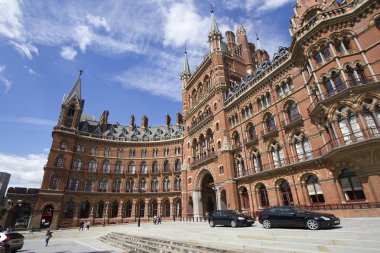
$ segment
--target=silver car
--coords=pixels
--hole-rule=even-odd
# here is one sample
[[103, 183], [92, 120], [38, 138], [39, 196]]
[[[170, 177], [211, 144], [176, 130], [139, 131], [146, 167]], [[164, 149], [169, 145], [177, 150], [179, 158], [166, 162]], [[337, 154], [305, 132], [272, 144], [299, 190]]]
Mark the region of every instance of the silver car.
[[8, 249], [13, 253], [22, 248], [24, 243], [24, 237], [22, 234], [15, 232], [9, 232], [5, 231], [7, 232], [1, 232], [0, 235], [0, 247], [2, 246], [3, 248]]

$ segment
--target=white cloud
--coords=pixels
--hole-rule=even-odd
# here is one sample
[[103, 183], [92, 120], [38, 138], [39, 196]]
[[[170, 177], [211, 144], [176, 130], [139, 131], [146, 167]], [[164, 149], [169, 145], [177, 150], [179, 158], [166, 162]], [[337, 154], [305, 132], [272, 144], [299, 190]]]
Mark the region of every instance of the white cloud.
[[31, 68], [25, 65], [24, 66], [24, 67], [30, 75], [35, 76], [41, 76], [37, 73]]
[[4, 76], [5, 66], [1, 65], [0, 66], [0, 82], [4, 84], [5, 86], [5, 92], [7, 92], [11, 87], [11, 82]]
[[164, 45], [171, 45], [177, 47], [182, 46], [186, 43], [192, 46], [203, 47], [207, 46], [207, 36], [210, 29], [210, 17], [203, 18], [197, 13], [195, 8], [190, 1], [183, 3], [177, 3], [172, 5], [169, 10], [164, 10], [168, 12], [165, 17], [164, 34]]
[[87, 46], [91, 45], [92, 41], [92, 36], [93, 38], [92, 32], [88, 26], [81, 25], [75, 28], [75, 39], [79, 46], [82, 52], [85, 52]]
[[95, 28], [99, 28], [103, 27], [105, 30], [105, 31], [109, 32], [111, 29], [106, 20], [104, 17], [95, 16], [88, 14], [86, 17], [89, 23], [93, 25]]
[[71, 60], [71, 61], [75, 59], [75, 57], [77, 54], [76, 50], [71, 47], [63, 46], [65, 47], [62, 47], [61, 51], [61, 55], [64, 59]]
[[6, 0], [0, 0], [0, 34], [1, 34], [6, 37], [12, 39], [20, 39], [22, 36], [23, 31], [23, 26], [21, 22], [21, 18], [22, 14], [18, 1]]
[[30, 154], [25, 156], [21, 156], [9, 154], [0, 153], [0, 171], [9, 173], [11, 176], [9, 184], [9, 187], [19, 187], [36, 188], [40, 188], [44, 172], [43, 168], [47, 161], [47, 154]]
[[55, 121], [37, 118], [31, 117], [2, 117], [0, 120], [0, 122], [8, 122], [26, 124], [31, 125], [44, 126], [48, 126], [52, 127], [52, 126], [56, 125], [57, 122]]
[[21, 54], [25, 56], [29, 59], [32, 59], [33, 57], [33, 53], [38, 55], [38, 49], [34, 46], [31, 44], [26, 42], [10, 41], [10, 44], [13, 45], [16, 50]]
[[295, 4], [296, 0], [224, 0], [223, 2], [223, 6], [227, 9], [231, 10], [236, 9], [244, 9], [247, 11], [252, 11], [254, 8], [256, 12], [261, 12], [268, 11], [276, 9], [288, 3], [294, 2]]

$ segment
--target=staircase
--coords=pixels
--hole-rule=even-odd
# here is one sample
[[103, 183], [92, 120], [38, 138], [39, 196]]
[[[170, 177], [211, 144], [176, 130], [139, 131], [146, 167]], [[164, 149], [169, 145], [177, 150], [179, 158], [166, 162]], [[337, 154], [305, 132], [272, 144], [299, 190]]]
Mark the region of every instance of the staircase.
[[103, 242], [132, 253], [138, 252], [141, 253], [172, 253], [176, 252], [191, 253], [214, 253], [212, 252], [221, 253], [239, 253], [239, 251], [233, 251], [224, 249], [207, 247], [199, 244], [193, 243], [189, 243], [185, 242], [159, 238], [137, 236], [128, 234], [113, 232], [99, 238]]

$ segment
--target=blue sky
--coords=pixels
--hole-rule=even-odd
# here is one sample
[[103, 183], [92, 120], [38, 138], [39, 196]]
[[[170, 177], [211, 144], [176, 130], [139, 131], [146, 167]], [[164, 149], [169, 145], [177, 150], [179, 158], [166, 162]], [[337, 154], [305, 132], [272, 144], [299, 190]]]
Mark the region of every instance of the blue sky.
[[136, 1], [132, 0], [82, 1], [46, 0], [21, 1], [13, 0], [0, 0], [0, 170], [13, 174], [9, 186], [32, 187], [39, 188], [42, 180], [43, 169], [51, 144], [51, 131], [57, 121], [63, 95], [69, 92], [77, 77], [79, 69], [83, 69], [82, 84], [82, 96], [85, 100], [84, 113], [99, 119], [105, 109], [110, 111], [109, 122], [129, 123], [130, 114], [134, 114], [138, 125], [143, 115], [148, 115], [150, 125], [163, 125], [166, 112], [174, 119], [176, 112], [181, 112], [181, 83], [178, 75], [182, 71], [184, 47], [187, 45], [190, 68], [192, 72], [201, 62], [204, 55], [210, 49], [206, 39], [210, 28], [210, 4], [213, 5], [219, 28], [223, 34], [228, 30], [236, 31], [237, 24], [243, 24], [251, 42], [256, 42], [255, 32], [259, 34], [261, 46], [272, 56], [279, 46], [288, 46], [291, 40], [288, 30], [295, 0], [195, 0], [191, 1], [157, 0]]

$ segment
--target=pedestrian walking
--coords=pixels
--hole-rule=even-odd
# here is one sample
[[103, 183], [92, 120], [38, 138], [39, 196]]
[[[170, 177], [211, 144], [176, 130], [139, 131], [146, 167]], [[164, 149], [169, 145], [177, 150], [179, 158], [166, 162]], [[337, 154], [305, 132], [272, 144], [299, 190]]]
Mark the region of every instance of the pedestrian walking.
[[50, 238], [51, 240], [52, 234], [53, 233], [49, 230], [51, 229], [47, 230], [46, 235], [46, 245], [45, 245], [47, 248]]
[[156, 214], [153, 218], [153, 222], [155, 226], [157, 223], [157, 217]]
[[161, 224], [161, 216], [158, 216], [158, 224]]
[[86, 229], [89, 230], [90, 226], [90, 222], [88, 220], [86, 223]]
[[83, 230], [84, 228], [84, 222], [82, 221], [81, 220], [79, 230]]

